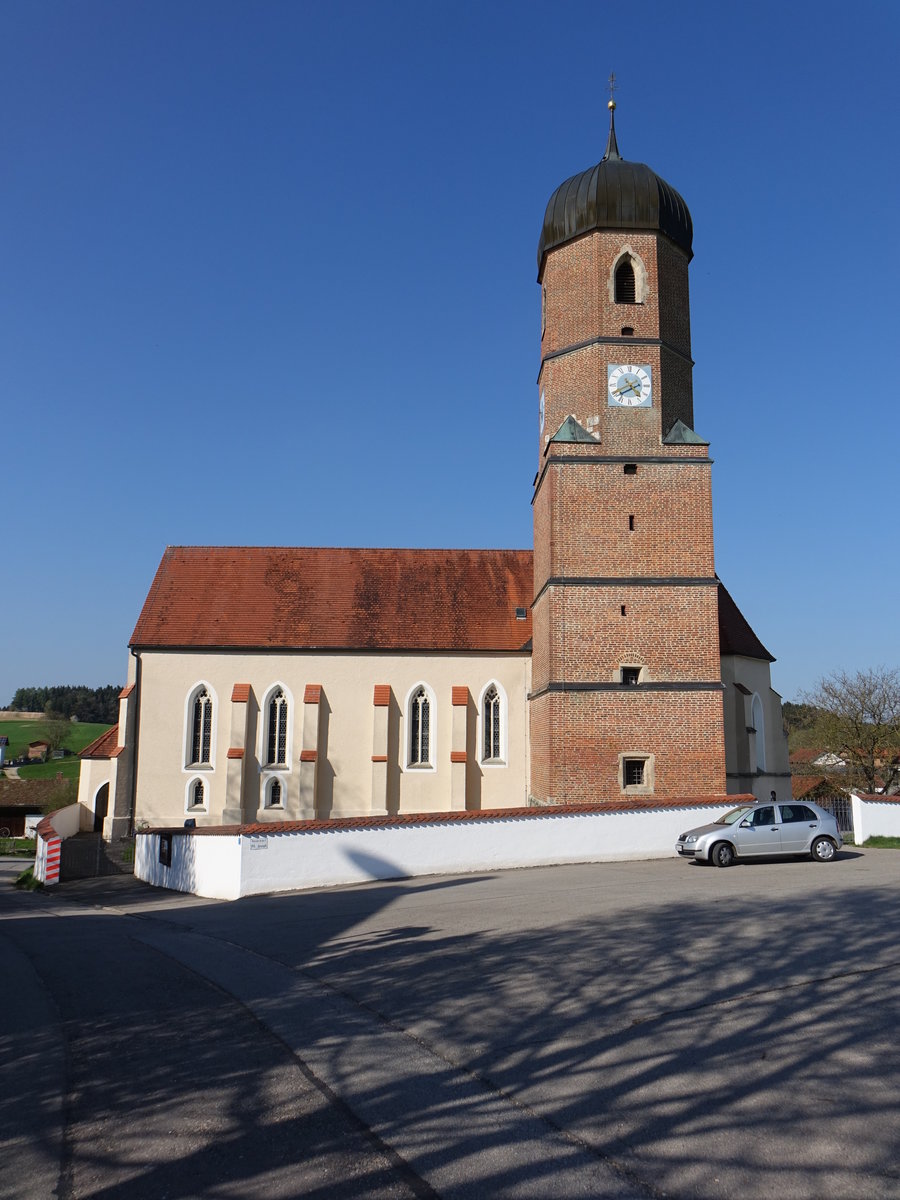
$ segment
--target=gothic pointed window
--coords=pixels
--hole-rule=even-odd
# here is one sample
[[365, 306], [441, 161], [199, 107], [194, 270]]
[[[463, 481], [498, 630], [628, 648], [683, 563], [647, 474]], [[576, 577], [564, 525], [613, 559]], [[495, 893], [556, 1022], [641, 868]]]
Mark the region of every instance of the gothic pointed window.
[[483, 699], [482, 721], [483, 737], [483, 762], [501, 761], [502, 755], [502, 731], [501, 727], [502, 717], [502, 709], [501, 698], [496, 685], [491, 685], [486, 692]]
[[409, 750], [408, 761], [410, 766], [431, 766], [431, 706], [429, 694], [424, 686], [419, 686], [410, 698], [409, 709]]
[[615, 302], [634, 304], [636, 300], [636, 286], [634, 269], [630, 258], [624, 257], [615, 270]]
[[758, 694], [754, 694], [751, 703], [751, 726], [754, 736], [751, 741], [751, 752], [756, 761], [751, 760], [751, 771], [766, 772], [766, 746], [765, 723], [762, 704]]
[[270, 766], [286, 766], [287, 758], [288, 703], [282, 688], [278, 688], [270, 696], [267, 707], [267, 737], [266, 741], [267, 751], [266, 764]]
[[193, 697], [189, 710], [189, 730], [186, 766], [208, 765], [211, 763], [211, 757], [213, 722], [213, 699], [207, 687], [201, 687]]
[[186, 808], [187, 812], [206, 811], [206, 785], [202, 779], [193, 779], [188, 786]]

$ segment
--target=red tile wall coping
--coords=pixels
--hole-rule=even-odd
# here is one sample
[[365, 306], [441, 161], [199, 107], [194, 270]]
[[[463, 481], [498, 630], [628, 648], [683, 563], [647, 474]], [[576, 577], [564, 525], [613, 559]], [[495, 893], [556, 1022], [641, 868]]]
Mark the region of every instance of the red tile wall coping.
[[249, 701], [251, 689], [251, 684], [236, 683], [233, 688], [231, 699], [233, 703], [245, 703]]
[[130, 697], [133, 692], [135, 688], [135, 684], [133, 683], [126, 686], [119, 694], [119, 698], [122, 699]]
[[682, 808], [691, 809], [731, 807], [741, 803], [756, 803], [755, 797], [748, 794], [658, 799], [636, 798], [627, 802], [485, 810], [407, 814], [396, 816], [381, 816], [317, 819], [289, 822], [272, 822], [185, 829], [181, 827], [159, 827], [144, 831], [153, 834], [176, 833], [194, 836], [224, 836], [326, 831], [361, 828], [383, 828], [467, 822], [532, 819], [602, 813], [644, 812], [663, 809]]
[[231, 747], [227, 752], [227, 759], [243, 759], [245, 752], [243, 748], [237, 748]]
[[450, 760], [451, 764], [464, 764], [467, 760], [466, 751], [450, 751]]
[[304, 693], [304, 704], [320, 704], [322, 688], [322, 684], [307, 684]]
[[44, 840], [59, 837], [53, 825], [53, 818], [64, 810], [60, 809], [47, 814], [36, 826], [36, 833]]
[[374, 685], [373, 706], [378, 707], [385, 707], [390, 705], [391, 689], [390, 685]]
[[452, 686], [452, 706], [466, 706], [468, 702], [468, 688], [464, 686]]
[[317, 751], [314, 749], [303, 749], [300, 754], [300, 762], [317, 762]]

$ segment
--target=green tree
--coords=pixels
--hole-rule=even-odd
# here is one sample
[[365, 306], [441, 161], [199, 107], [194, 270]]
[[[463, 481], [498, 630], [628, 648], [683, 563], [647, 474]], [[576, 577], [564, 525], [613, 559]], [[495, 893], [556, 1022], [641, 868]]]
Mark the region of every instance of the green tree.
[[900, 671], [883, 667], [853, 673], [836, 672], [819, 680], [814, 689], [802, 698], [818, 710], [815, 726], [816, 743], [823, 748], [839, 756], [846, 764], [846, 780], [853, 787], [872, 793], [882, 788], [886, 791], [895, 791], [900, 783]]

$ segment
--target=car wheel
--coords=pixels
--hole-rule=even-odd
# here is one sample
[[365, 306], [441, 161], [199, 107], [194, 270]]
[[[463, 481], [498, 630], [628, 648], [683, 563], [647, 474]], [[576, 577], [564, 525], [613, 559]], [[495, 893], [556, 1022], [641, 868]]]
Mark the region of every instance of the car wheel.
[[710, 856], [711, 861], [718, 867], [722, 868], [730, 866], [734, 862], [735, 854], [733, 847], [729, 843], [721, 842], [713, 846]]
[[815, 838], [812, 844], [810, 852], [813, 859], [819, 862], [827, 862], [833, 860], [836, 855], [836, 845], [828, 838], [823, 836]]

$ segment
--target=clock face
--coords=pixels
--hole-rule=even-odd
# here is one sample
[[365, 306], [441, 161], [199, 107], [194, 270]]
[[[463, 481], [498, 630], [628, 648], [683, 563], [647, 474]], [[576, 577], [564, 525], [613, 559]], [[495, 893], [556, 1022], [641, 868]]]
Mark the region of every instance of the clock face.
[[608, 365], [608, 406], [625, 407], [652, 407], [651, 365]]

